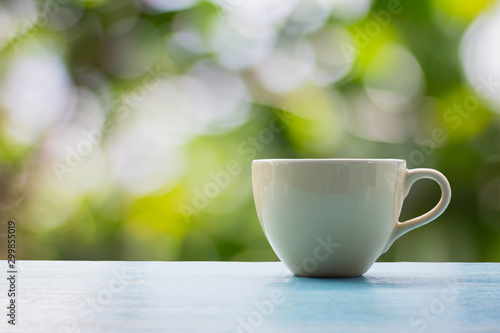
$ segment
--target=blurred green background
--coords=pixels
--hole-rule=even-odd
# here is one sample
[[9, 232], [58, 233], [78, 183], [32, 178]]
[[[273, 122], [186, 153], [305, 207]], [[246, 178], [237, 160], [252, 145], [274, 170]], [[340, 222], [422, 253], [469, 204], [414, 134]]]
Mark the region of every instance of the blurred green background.
[[[0, 234], [5, 237], [9, 217], [17, 220], [19, 259], [156, 260], [277, 260], [258, 223], [251, 191], [250, 161], [255, 158], [333, 158], [350, 157], [407, 159], [409, 167], [437, 168], [447, 176], [454, 192], [450, 206], [439, 219], [402, 237], [380, 260], [394, 261], [500, 261], [500, 5], [497, 1], [409, 0], [374, 1], [364, 0], [233, 0], [55, 1], [13, 0], [0, 2]], [[402, 220], [425, 213], [439, 201], [439, 188], [431, 180], [416, 183], [403, 207]]]

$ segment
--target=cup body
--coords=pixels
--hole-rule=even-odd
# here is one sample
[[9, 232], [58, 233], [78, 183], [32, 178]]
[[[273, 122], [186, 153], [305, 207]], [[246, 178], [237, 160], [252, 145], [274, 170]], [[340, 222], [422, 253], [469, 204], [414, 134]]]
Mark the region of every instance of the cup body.
[[271, 160], [255, 160], [252, 164], [252, 177], [254, 198], [259, 219], [265, 234], [278, 257], [295, 275], [315, 277], [350, 277], [359, 276], [366, 272], [381, 254], [386, 251], [400, 214], [404, 195], [403, 185], [405, 177], [406, 165], [405, 160], [387, 159], [275, 159]]

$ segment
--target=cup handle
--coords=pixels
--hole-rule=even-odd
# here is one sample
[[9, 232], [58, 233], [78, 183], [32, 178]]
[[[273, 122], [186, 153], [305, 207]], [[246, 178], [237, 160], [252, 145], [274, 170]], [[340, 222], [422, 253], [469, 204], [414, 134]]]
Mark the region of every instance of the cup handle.
[[441, 189], [441, 197], [439, 202], [433, 209], [421, 216], [403, 222], [397, 221], [395, 227], [384, 253], [388, 250], [395, 240], [404, 234], [414, 229], [430, 222], [440, 216], [446, 210], [451, 198], [451, 188], [449, 182], [443, 174], [433, 169], [417, 168], [419, 169], [407, 169], [405, 173], [404, 187], [403, 190], [403, 198], [406, 198], [413, 184], [418, 180], [426, 178], [431, 179], [437, 182]]

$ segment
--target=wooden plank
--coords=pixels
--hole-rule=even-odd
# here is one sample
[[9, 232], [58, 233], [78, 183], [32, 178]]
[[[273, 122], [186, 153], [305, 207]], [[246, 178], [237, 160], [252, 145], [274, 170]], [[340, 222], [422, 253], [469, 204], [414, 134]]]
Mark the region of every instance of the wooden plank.
[[[0, 331], [5, 332], [247, 332], [500, 332], [500, 263], [377, 263], [363, 277], [347, 279], [317, 279], [293, 277], [281, 263], [191, 262], [101, 262], [79, 261], [18, 261], [17, 326], [7, 325], [7, 279], [0, 279], [1, 304]], [[0, 261], [0, 267], [7, 267], [6, 261]]]

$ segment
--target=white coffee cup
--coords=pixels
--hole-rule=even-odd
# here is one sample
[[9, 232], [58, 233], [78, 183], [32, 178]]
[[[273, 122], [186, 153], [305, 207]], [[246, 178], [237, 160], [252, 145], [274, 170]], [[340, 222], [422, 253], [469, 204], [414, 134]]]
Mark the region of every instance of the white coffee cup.
[[[270, 159], [266, 160], [254, 160], [252, 164], [252, 177], [254, 198], [259, 219], [265, 234], [278, 257], [295, 275], [314, 277], [353, 277], [363, 275], [383, 253], [387, 251], [394, 241], [403, 234], [433, 220], [443, 213], [450, 201], [451, 189], [447, 179], [438, 171], [431, 169], [406, 169], [406, 161], [394, 159]], [[439, 203], [428, 213], [404, 222], [398, 221], [403, 201], [414, 182], [423, 178], [433, 179], [440, 185], [442, 194]]]

